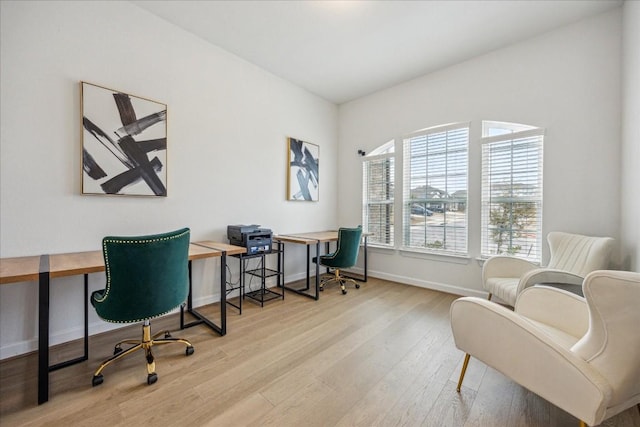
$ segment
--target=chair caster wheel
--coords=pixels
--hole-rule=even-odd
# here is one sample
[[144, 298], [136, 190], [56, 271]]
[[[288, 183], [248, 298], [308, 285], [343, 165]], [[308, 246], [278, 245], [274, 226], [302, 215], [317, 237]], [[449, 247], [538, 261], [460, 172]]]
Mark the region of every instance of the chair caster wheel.
[[100, 374], [96, 376], [93, 376], [92, 381], [92, 386], [96, 386], [102, 384], [104, 379], [102, 374]]
[[186, 347], [186, 355], [188, 356], [193, 354], [194, 352], [194, 348], [193, 346], [190, 346]]
[[124, 350], [120, 347], [122, 346], [117, 345], [119, 346], [115, 346], [114, 349], [113, 354], [114, 356], [122, 352]]
[[342, 290], [342, 294], [345, 295], [347, 294], [347, 290], [345, 289], [346, 290]]
[[170, 338], [171, 338], [171, 335], [169, 331], [166, 331], [164, 335], [164, 337], [165, 339]]
[[325, 289], [321, 287], [320, 289], [319, 287], [319, 291], [323, 291]]
[[151, 385], [155, 383], [155, 381], [156, 383], [158, 378], [156, 373], [150, 373], [152, 374], [148, 374], [147, 382], [149, 386], [150, 385]]
[[356, 289], [359, 289], [360, 287], [359, 283], [358, 285], [357, 283], [355, 286]]

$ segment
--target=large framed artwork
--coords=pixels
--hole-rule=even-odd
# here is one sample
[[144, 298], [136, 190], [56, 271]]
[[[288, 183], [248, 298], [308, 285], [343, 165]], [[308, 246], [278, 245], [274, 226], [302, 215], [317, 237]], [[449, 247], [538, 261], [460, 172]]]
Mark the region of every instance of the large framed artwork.
[[167, 106], [161, 103], [81, 81], [82, 137], [82, 194], [130, 195], [141, 196], [167, 196], [167, 173], [166, 169], [167, 157]]
[[318, 201], [319, 193], [319, 146], [308, 142], [292, 138], [288, 138], [288, 158], [287, 191], [287, 199], [297, 201]]

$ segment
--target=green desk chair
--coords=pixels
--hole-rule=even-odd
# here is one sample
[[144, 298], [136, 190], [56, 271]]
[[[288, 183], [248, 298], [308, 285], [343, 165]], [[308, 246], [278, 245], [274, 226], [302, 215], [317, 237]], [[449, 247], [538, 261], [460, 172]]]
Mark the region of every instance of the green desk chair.
[[[356, 289], [361, 287], [356, 281], [340, 274], [340, 270], [355, 266], [357, 260], [362, 232], [361, 226], [354, 228], [347, 228], [341, 227], [338, 232], [337, 248], [335, 252], [319, 256], [319, 265], [333, 269], [333, 274], [327, 278], [322, 280], [320, 284], [320, 290], [324, 290], [324, 285], [334, 281], [339, 283], [343, 294], [347, 293], [345, 286], [346, 282], [350, 282], [354, 284]], [[318, 257], [314, 257], [313, 262], [318, 264]]]
[[[151, 350], [152, 346], [160, 344], [179, 343], [186, 345], [186, 356], [193, 354], [195, 348], [186, 340], [172, 337], [168, 331], [160, 332], [152, 337], [150, 330], [150, 319], [164, 315], [184, 303], [188, 295], [189, 284], [188, 267], [188, 256], [190, 237], [190, 230], [186, 228], [177, 231], [160, 234], [134, 237], [105, 237], [102, 242], [103, 253], [106, 270], [106, 289], [93, 292], [90, 299], [99, 317], [108, 322], [121, 323], [143, 322], [142, 340], [124, 340], [115, 345], [113, 356], [103, 362], [94, 374], [92, 382], [93, 386], [103, 383], [102, 371], [111, 363], [139, 350], [144, 350], [147, 364], [147, 384], [154, 384], [157, 380], [154, 358]], [[134, 344], [124, 351], [121, 344]], [[163, 338], [157, 339], [163, 334]]]

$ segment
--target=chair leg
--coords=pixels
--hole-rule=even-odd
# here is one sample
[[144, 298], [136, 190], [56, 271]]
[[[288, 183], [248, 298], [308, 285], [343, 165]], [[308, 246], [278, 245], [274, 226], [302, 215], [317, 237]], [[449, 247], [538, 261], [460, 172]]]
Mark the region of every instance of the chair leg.
[[492, 297], [492, 294], [490, 293], [489, 292], [487, 300], [488, 299], [490, 301]]
[[580, 427], [587, 427], [587, 425], [584, 421], [580, 420]]
[[[95, 372], [92, 381], [93, 386], [100, 385], [103, 381], [102, 371], [110, 364], [138, 350], [144, 350], [147, 364], [147, 382], [149, 385], [157, 382], [157, 375], [155, 371], [155, 360], [151, 350], [154, 345], [158, 345], [172, 343], [181, 343], [186, 345], [186, 355], [188, 356], [194, 353], [194, 348], [189, 341], [179, 338], [173, 338], [168, 331], [163, 331], [151, 336], [150, 324], [147, 319], [143, 325], [143, 329], [142, 340], [124, 340], [116, 344], [113, 356], [102, 363]], [[131, 347], [123, 351], [120, 346], [125, 343], [136, 344]], [[155, 339], [163, 334], [163, 338]]]
[[121, 351], [116, 354], [103, 362], [95, 372], [94, 375], [94, 386], [96, 381], [96, 377], [101, 377], [101, 373], [107, 366], [113, 362], [118, 360], [138, 350], [142, 350], [142, 343], [138, 343], [138, 344], [124, 351]]
[[457, 392], [460, 392], [462, 383], [465, 375], [466, 371], [470, 358], [470, 354], [466, 353], [465, 356], [463, 364], [458, 383], [456, 388]]
[[335, 271], [335, 270], [330, 274], [325, 274], [325, 279], [321, 279], [319, 286], [319, 290], [322, 291], [324, 290], [324, 286], [329, 283], [335, 281], [339, 283], [339, 278]]

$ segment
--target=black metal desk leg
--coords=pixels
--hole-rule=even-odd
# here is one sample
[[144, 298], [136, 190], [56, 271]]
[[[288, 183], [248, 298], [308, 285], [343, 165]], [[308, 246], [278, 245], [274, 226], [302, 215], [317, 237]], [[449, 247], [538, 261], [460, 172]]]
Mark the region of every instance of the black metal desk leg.
[[226, 251], [223, 251], [221, 257], [221, 265], [220, 288], [220, 302], [221, 318], [220, 335], [224, 336], [226, 333], [226, 273], [227, 259], [227, 255]]
[[319, 261], [320, 253], [320, 241], [316, 241], [316, 255], [317, 259], [316, 266], [315, 287], [315, 300], [319, 300], [319, 291], [320, 275], [319, 270], [320, 272], [320, 259]]
[[[325, 245], [325, 254], [329, 254], [330, 252], [330, 242], [327, 241]], [[325, 271], [328, 275], [330, 273], [330, 269], [328, 266]], [[319, 260], [320, 254], [318, 254], [318, 262]]]
[[[192, 306], [192, 262], [190, 259], [188, 262], [188, 268], [189, 288], [187, 300], [187, 310], [191, 312]], [[180, 329], [185, 329], [184, 313], [185, 309], [184, 305], [180, 305]]]
[[364, 282], [367, 282], [368, 273], [367, 258], [367, 237], [365, 234], [364, 239]]
[[283, 274], [277, 276], [277, 286], [283, 288], [284, 286], [284, 244], [278, 241], [277, 245], [278, 249], [277, 260], [277, 270]]
[[39, 316], [38, 320], [39, 324], [38, 355], [38, 405], [48, 401], [49, 387], [49, 292], [50, 288], [49, 261], [49, 255], [43, 255], [40, 257], [39, 278], [39, 288], [38, 292], [39, 298]]
[[89, 331], [88, 333], [89, 328], [88, 321], [88, 306], [89, 302], [88, 287], [88, 274], [85, 274], [84, 277], [84, 353], [83, 360], [88, 360], [88, 339]]
[[309, 290], [310, 288], [310, 264], [311, 260], [310, 253], [310, 245], [306, 245], [307, 257], [306, 286], [305, 290]]

